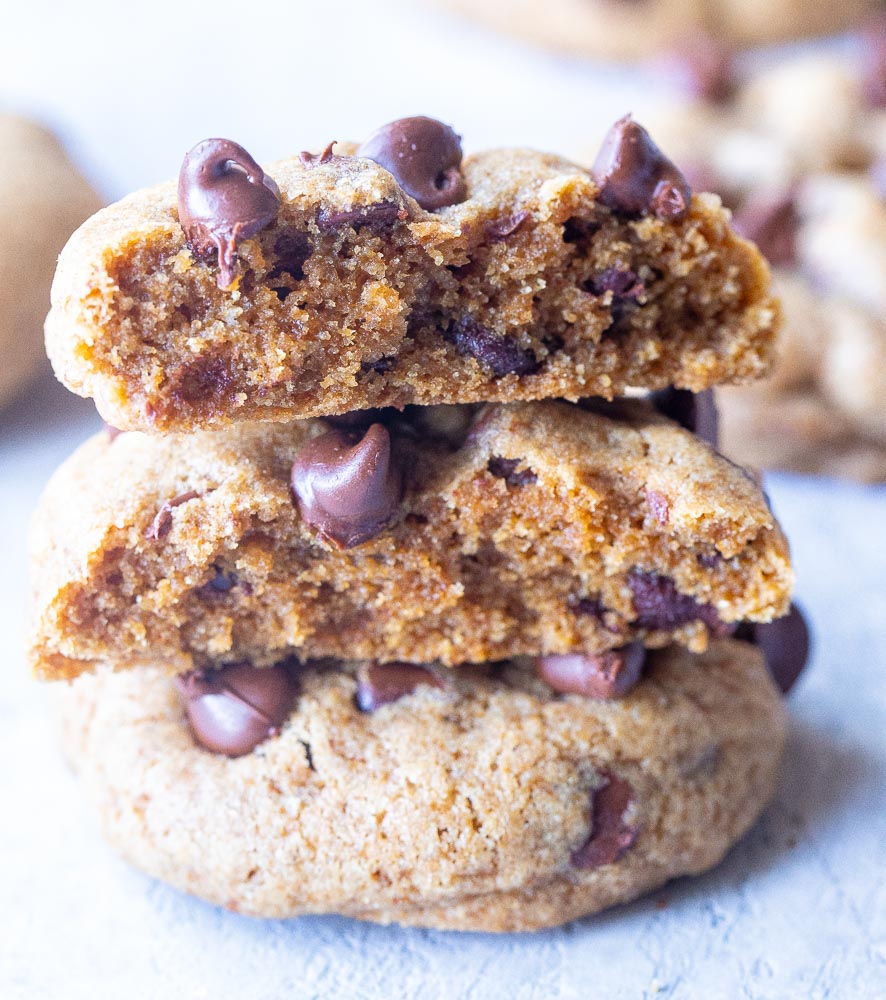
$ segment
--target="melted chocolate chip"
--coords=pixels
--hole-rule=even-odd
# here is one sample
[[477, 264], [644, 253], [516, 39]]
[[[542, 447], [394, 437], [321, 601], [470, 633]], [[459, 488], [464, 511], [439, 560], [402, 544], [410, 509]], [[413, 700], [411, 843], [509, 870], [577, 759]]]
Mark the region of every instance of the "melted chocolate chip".
[[649, 394], [648, 400], [659, 413], [688, 430], [713, 447], [718, 447], [718, 414], [713, 390], [706, 390], [700, 393], [670, 387]]
[[449, 335], [459, 353], [471, 356], [481, 363], [489, 367], [496, 378], [511, 374], [526, 375], [536, 372], [539, 367], [535, 354], [532, 350], [521, 347], [515, 337], [504, 337], [485, 328], [470, 316], [463, 316], [453, 327]]
[[464, 201], [467, 195], [467, 188], [461, 172], [462, 151], [460, 137], [449, 127], [434, 119], [419, 116], [401, 119], [383, 126], [358, 148], [356, 155], [373, 160], [392, 174], [405, 192], [416, 200], [423, 209], [432, 211]]
[[267, 738], [275, 734], [288, 716], [298, 688], [286, 667], [279, 665], [259, 669], [247, 663], [240, 663], [216, 670], [189, 674], [176, 679], [185, 703], [185, 710], [196, 740], [208, 750], [234, 757], [248, 753]]
[[408, 217], [407, 209], [395, 202], [385, 201], [366, 205], [356, 206], [352, 209], [335, 211], [321, 210], [317, 218], [317, 225], [321, 232], [328, 232], [348, 226], [357, 229], [364, 227], [379, 229], [387, 227], [398, 221]]
[[634, 216], [651, 213], [664, 221], [678, 221], [686, 215], [691, 201], [691, 191], [684, 177], [676, 167], [657, 147], [647, 132], [627, 115], [614, 124], [606, 136], [591, 171], [600, 189], [599, 200], [614, 211]]
[[772, 265], [791, 267], [796, 261], [796, 237], [799, 221], [793, 191], [759, 189], [746, 198], [734, 214], [733, 223], [735, 230], [743, 237], [754, 242]]
[[862, 86], [864, 95], [869, 104], [875, 108], [886, 108], [886, 18], [875, 19], [861, 35], [860, 40], [860, 57]]
[[712, 101], [724, 101], [730, 98], [735, 88], [733, 53], [721, 40], [703, 33], [697, 33], [682, 40], [669, 54], [659, 61], [659, 67], [681, 91], [691, 97]]
[[487, 239], [492, 242], [502, 242], [519, 230], [523, 223], [530, 217], [530, 213], [526, 210], [499, 217], [487, 223], [485, 229]]
[[534, 471], [527, 467], [518, 472], [517, 468], [522, 462], [518, 459], [509, 459], [493, 456], [489, 461], [487, 467], [489, 472], [497, 478], [501, 478], [509, 485], [518, 487], [532, 484], [538, 480]]
[[639, 832], [637, 826], [628, 822], [626, 817], [634, 802], [633, 789], [626, 780], [608, 773], [605, 777], [605, 783], [591, 793], [591, 833], [585, 844], [572, 853], [570, 861], [574, 867], [585, 870], [594, 869], [617, 861], [635, 842]]
[[192, 490], [165, 501], [156, 515], [146, 533], [147, 538], [153, 540], [159, 540], [168, 534], [172, 526], [172, 510], [181, 505], [200, 497], [200, 493]]
[[359, 668], [356, 701], [360, 710], [366, 712], [374, 711], [383, 705], [391, 703], [414, 692], [421, 685], [444, 689], [444, 683], [440, 677], [427, 667], [412, 664], [395, 662], [382, 664], [375, 663]]
[[178, 189], [179, 219], [190, 248], [197, 256], [205, 256], [216, 251], [219, 267], [218, 282], [219, 288], [226, 289], [233, 284], [236, 274], [238, 242], [252, 237], [272, 223], [276, 218], [280, 201], [277, 185], [242, 146], [226, 139], [207, 139], [197, 145], [186, 155], [179, 174]]
[[807, 664], [811, 643], [809, 629], [801, 609], [793, 603], [787, 616], [769, 623], [743, 623], [736, 632], [736, 637], [756, 644], [762, 651], [771, 675], [782, 693], [788, 693]]
[[292, 491], [303, 519], [339, 548], [347, 549], [363, 543], [377, 535], [396, 515], [403, 493], [401, 469], [392, 454], [390, 434], [382, 424], [374, 423], [363, 434], [342, 429], [334, 429], [312, 439], [300, 449], [293, 464], [291, 478]]
[[669, 631], [695, 621], [701, 621], [715, 637], [729, 634], [731, 627], [720, 619], [712, 605], [698, 603], [694, 598], [678, 591], [673, 580], [668, 577], [633, 569], [628, 575], [628, 582], [633, 598], [636, 625], [644, 629]]
[[639, 682], [645, 660], [645, 650], [641, 642], [635, 642], [626, 646], [594, 655], [572, 654], [552, 655], [536, 658], [536, 668], [538, 675], [556, 691], [563, 693], [572, 693], [595, 699], [611, 699], [623, 696]]
[[333, 159], [333, 148], [338, 140], [333, 140], [318, 154], [314, 154], [308, 151], [303, 151], [299, 153], [299, 159], [306, 167], [311, 168], [328, 163]]

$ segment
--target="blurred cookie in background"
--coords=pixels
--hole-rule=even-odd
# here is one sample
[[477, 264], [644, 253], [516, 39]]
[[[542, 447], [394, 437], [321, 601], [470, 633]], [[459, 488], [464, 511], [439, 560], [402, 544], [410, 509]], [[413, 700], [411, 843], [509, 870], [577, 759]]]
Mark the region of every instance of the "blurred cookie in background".
[[778, 363], [771, 378], [750, 388], [728, 388], [717, 394], [721, 408], [721, 443], [725, 452], [743, 464], [886, 482], [886, 214], [886, 24], [862, 32], [843, 55], [803, 53], [758, 70], [738, 69], [727, 51], [701, 36], [665, 62], [674, 97], [647, 117], [661, 146], [680, 165], [695, 190], [717, 191], [733, 212], [736, 229], [759, 246], [772, 265], [785, 316]]
[[508, 33], [570, 54], [619, 59], [644, 57], [663, 50], [681, 38], [702, 30], [739, 47], [779, 42], [837, 32], [852, 27], [880, 8], [876, 0], [843, 0], [835, 5], [813, 0], [444, 0], [445, 5]]
[[0, 288], [0, 408], [35, 375], [45, 360], [42, 325], [49, 308], [50, 289], [58, 254], [68, 238], [81, 222], [101, 207], [101, 199], [71, 163], [56, 137], [40, 125], [16, 115], [0, 113]]

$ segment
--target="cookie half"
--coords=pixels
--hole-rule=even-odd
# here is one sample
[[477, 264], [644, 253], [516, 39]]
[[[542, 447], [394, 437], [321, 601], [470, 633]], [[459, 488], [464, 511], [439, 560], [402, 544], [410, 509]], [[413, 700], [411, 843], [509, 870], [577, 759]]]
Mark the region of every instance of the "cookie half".
[[787, 612], [793, 580], [787, 543], [756, 481], [697, 437], [636, 401], [612, 404], [535, 403], [353, 415], [346, 426], [323, 420], [241, 425], [227, 431], [175, 436], [101, 434], [86, 444], [54, 475], [33, 522], [32, 548], [36, 601], [31, 660], [42, 678], [71, 677], [104, 661], [120, 668], [157, 661], [177, 673], [230, 661], [273, 662], [287, 655], [454, 663], [485, 662], [521, 654], [600, 652], [640, 639], [651, 647], [677, 641], [697, 650], [741, 620], [768, 621]]
[[[279, 421], [381, 406], [617, 396], [630, 386], [702, 390], [716, 384], [749, 382], [766, 372], [779, 319], [766, 264], [753, 246], [736, 236], [716, 198], [692, 196], [684, 179], [644, 133], [623, 157], [611, 148], [614, 180], [552, 155], [517, 149], [480, 153], [461, 161], [457, 135], [448, 130], [456, 143], [460, 201], [427, 211], [408, 191], [410, 178], [396, 177], [369, 154], [398, 169], [376, 142], [282, 160], [263, 171], [243, 149], [225, 140], [209, 140], [198, 147], [232, 188], [230, 204], [220, 192], [204, 198], [186, 163], [178, 189], [171, 183], [135, 194], [97, 214], [74, 235], [60, 259], [47, 326], [47, 347], [59, 378], [73, 391], [93, 398], [108, 423], [125, 430], [186, 431], [247, 420]], [[252, 165], [253, 185], [223, 157], [229, 153]]]
[[506, 664], [494, 678], [455, 671], [446, 690], [426, 686], [371, 713], [358, 709], [353, 667], [304, 668], [299, 674], [300, 696], [280, 732], [236, 760], [208, 752], [194, 743], [174, 684], [159, 669], [83, 677], [58, 693], [64, 742], [113, 847], [135, 866], [185, 891], [248, 915], [276, 917], [335, 912], [369, 920], [440, 928], [507, 931], [548, 927], [629, 900], [676, 876], [701, 872], [715, 864], [750, 826], [772, 794], [785, 736], [784, 711], [757, 649], [730, 639], [697, 656], [675, 647], [655, 653], [643, 682], [621, 702], [555, 696], [525, 665]]

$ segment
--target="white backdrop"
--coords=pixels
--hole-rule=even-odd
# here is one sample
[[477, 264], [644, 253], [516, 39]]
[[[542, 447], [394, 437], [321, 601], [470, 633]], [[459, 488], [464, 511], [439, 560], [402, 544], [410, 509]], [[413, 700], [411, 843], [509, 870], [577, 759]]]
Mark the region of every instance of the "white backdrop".
[[[102, 844], [73, 779], [58, 757], [44, 708], [44, 691], [27, 679], [22, 651], [27, 594], [24, 525], [50, 470], [98, 423], [91, 408], [46, 380], [0, 418], [0, 722], [0, 990], [2, 998], [266, 998], [529, 997], [880, 998], [886, 995], [886, 588], [886, 490], [776, 477], [768, 486], [794, 544], [801, 594], [816, 623], [815, 662], [790, 701], [794, 723], [779, 796], [755, 831], [710, 876], [676, 883], [648, 899], [588, 922], [533, 936], [452, 935], [371, 927], [332, 917], [263, 923], [221, 912], [150, 881], [119, 863]], [[455, 124], [469, 148], [522, 143], [569, 153], [592, 147], [610, 121], [656, 96], [648, 77], [551, 57], [423, 7], [395, 0], [192, 4], [157, 0], [149, 8], [92, 0], [71, 4], [0, 0], [0, 104], [31, 111], [60, 129], [90, 174], [110, 198], [176, 174], [185, 150], [208, 134], [233, 137], [262, 161], [338, 139], [360, 138], [385, 121], [408, 114], [428, 113]]]

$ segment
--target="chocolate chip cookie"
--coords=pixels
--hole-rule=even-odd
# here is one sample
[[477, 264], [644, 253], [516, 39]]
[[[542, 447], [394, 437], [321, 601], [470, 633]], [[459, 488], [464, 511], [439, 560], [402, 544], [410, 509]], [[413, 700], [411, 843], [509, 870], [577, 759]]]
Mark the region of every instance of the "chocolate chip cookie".
[[627, 118], [615, 123], [590, 172], [554, 155], [504, 149], [462, 158], [460, 139], [448, 126], [424, 117], [390, 123], [360, 145], [340, 144], [262, 167], [238, 144], [217, 138], [200, 143], [186, 156], [178, 181], [133, 195], [99, 213], [76, 234], [61, 256], [47, 328], [47, 347], [59, 378], [73, 391], [94, 397], [105, 420], [123, 430], [176, 431], [345, 413], [372, 407], [621, 395], [629, 386], [657, 389], [670, 385], [700, 391], [718, 383], [744, 383], [765, 374], [780, 317], [765, 263], [753, 247], [735, 235], [716, 197], [693, 196], [685, 179], [638, 124]]
[[886, 480], [886, 418], [882, 404], [886, 389], [886, 137], [886, 28], [860, 36], [845, 57], [819, 54], [797, 56], [750, 75], [738, 72], [726, 49], [715, 55], [711, 42], [683, 50], [681, 80], [691, 92], [653, 117], [659, 134], [681, 160], [695, 187], [718, 191], [734, 212], [735, 227], [757, 243], [774, 267], [775, 286], [784, 306], [786, 325], [780, 340], [780, 358], [770, 379], [747, 388], [725, 388], [720, 396], [724, 451], [743, 462], [762, 467], [844, 475], [872, 481]]
[[599, 653], [642, 639], [650, 647], [678, 640], [696, 651], [741, 620], [767, 621], [786, 613], [793, 581], [787, 543], [756, 482], [689, 431], [658, 415], [643, 400], [579, 405], [557, 402], [372, 412], [342, 419], [239, 425], [224, 431], [188, 435], [100, 434], [81, 448], [54, 476], [34, 520], [33, 545], [36, 616], [32, 654], [35, 671], [45, 678], [72, 676], [103, 661], [120, 667], [160, 661], [173, 673], [241, 658], [264, 663], [287, 654], [415, 661], [481, 662], [523, 653]]
[[[384, 704], [360, 707], [361, 667], [351, 663], [308, 664], [292, 672], [281, 717], [261, 742], [233, 757], [207, 749], [205, 719], [192, 729], [194, 690], [183, 696], [163, 668], [82, 677], [57, 691], [64, 741], [111, 844], [127, 861], [172, 885], [241, 913], [269, 917], [336, 912], [367, 920], [463, 930], [511, 931], [553, 926], [633, 898], [679, 875], [698, 873], [714, 865], [754, 821], [772, 794], [785, 736], [783, 708], [757, 649], [744, 642], [720, 639], [699, 655], [674, 647], [651, 654], [645, 677], [624, 700], [604, 702], [553, 692], [525, 662], [513, 661], [491, 670], [446, 671], [445, 684], [417, 683]], [[281, 697], [273, 694], [267, 703], [281, 709]]]
[[0, 113], [0, 231], [3, 235], [0, 253], [0, 406], [34, 375], [44, 358], [41, 331], [49, 305], [49, 293], [59, 251], [77, 226], [101, 206], [99, 198], [68, 159], [55, 136], [37, 124], [21, 117]]
[[631, 59], [662, 51], [675, 42], [705, 31], [739, 46], [788, 41], [814, 35], [834, 33], [855, 25], [879, 8], [877, 0], [844, 0], [836, 5], [807, 0], [444, 0], [446, 5], [498, 29], [565, 52], [609, 58]]

